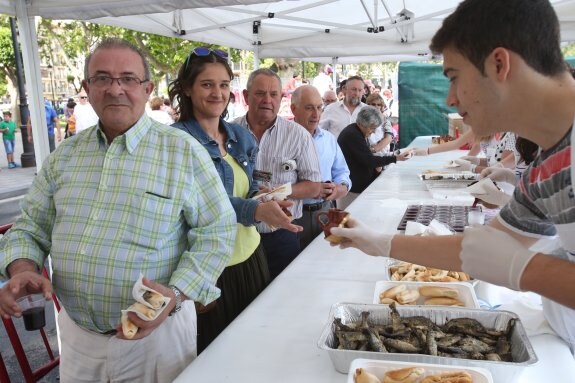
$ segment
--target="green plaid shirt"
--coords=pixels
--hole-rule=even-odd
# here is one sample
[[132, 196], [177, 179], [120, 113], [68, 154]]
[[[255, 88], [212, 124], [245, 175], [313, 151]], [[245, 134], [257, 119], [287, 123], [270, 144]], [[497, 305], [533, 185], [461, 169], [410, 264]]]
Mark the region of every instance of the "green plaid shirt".
[[96, 125], [65, 141], [45, 162], [22, 205], [22, 215], [0, 243], [0, 271], [5, 277], [7, 265], [18, 259], [31, 259], [40, 267], [49, 253], [52, 257], [54, 275], [52, 281], [57, 295], [71, 318], [80, 326], [95, 331], [104, 332], [114, 329], [120, 321], [121, 309], [126, 309], [133, 301], [131, 290], [140, 273], [152, 280], [165, 285], [175, 285], [191, 299], [207, 304], [220, 296], [216, 281], [231, 257], [235, 235], [236, 216], [213, 164], [206, 150], [193, 138], [180, 130], [155, 122], [144, 114], [131, 129], [108, 145], [102, 131]]

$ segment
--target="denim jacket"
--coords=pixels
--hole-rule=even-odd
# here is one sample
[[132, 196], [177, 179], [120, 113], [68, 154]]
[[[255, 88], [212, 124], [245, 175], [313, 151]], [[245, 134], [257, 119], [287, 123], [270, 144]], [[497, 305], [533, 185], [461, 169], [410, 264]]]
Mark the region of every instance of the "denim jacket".
[[257, 181], [253, 179], [253, 173], [259, 149], [257, 143], [248, 130], [237, 124], [226, 122], [220, 118], [220, 126], [224, 127], [227, 136], [226, 147], [228, 152], [243, 168], [248, 178], [250, 185], [249, 192], [247, 198], [233, 197], [233, 190], [234, 179], [232, 167], [223, 159], [220, 153], [217, 142], [208, 136], [196, 120], [179, 121], [171, 125], [186, 132], [196, 138], [198, 142], [204, 146], [210, 155], [218, 172], [233, 207], [236, 213], [238, 223], [248, 226], [255, 224], [255, 211], [258, 204], [256, 200], [250, 199], [259, 189]]

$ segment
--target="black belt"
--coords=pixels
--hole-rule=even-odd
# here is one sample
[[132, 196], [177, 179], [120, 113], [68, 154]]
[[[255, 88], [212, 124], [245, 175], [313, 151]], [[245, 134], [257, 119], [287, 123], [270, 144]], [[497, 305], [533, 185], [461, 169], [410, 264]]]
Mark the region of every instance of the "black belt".
[[326, 204], [331, 204], [331, 201], [322, 201], [324, 202], [319, 202], [311, 204], [304, 204], [303, 206], [303, 210], [307, 211], [311, 211], [311, 212], [319, 210], [325, 207]]

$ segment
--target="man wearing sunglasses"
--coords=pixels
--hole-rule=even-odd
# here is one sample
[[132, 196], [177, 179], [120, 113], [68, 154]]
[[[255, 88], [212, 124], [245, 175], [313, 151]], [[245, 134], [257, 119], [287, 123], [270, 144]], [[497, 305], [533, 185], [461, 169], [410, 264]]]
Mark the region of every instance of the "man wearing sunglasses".
[[87, 93], [82, 89], [78, 96], [78, 101], [76, 106], [74, 110], [74, 114], [76, 118], [76, 134], [98, 123], [98, 117], [92, 106], [89, 101]]
[[[14, 301], [25, 293], [41, 293], [48, 298], [54, 290], [62, 306], [58, 319], [61, 337], [60, 381], [65, 382], [98, 381], [171, 382], [196, 356], [196, 314], [193, 300], [207, 305], [219, 296], [216, 281], [232, 255], [236, 217], [213, 163], [205, 149], [188, 134], [150, 119], [145, 112], [145, 105], [153, 89], [148, 63], [137, 48], [122, 40], [110, 39], [102, 42], [86, 59], [83, 86], [99, 118], [98, 124], [65, 141], [45, 162], [22, 205], [23, 213], [11, 229], [0, 241], [0, 276], [11, 278], [0, 291], [0, 316], [21, 315], [21, 307]], [[142, 274], [144, 286], [171, 299], [153, 313], [154, 319], [144, 320], [133, 312], [127, 313], [127, 319], [138, 329], [134, 335], [125, 331], [122, 310], [128, 309], [135, 301], [133, 286]], [[38, 273], [50, 252], [54, 271], [52, 283]]]

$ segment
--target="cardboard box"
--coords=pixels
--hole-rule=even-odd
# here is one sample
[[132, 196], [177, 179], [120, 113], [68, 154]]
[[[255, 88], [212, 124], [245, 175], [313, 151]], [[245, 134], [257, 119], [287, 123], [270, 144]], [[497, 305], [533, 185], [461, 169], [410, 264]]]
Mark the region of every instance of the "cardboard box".
[[[448, 116], [448, 135], [454, 138], [456, 138], [471, 129], [469, 126], [463, 123], [462, 117], [457, 113], [450, 113], [446, 116]], [[457, 127], [457, 132], [455, 131]]]

